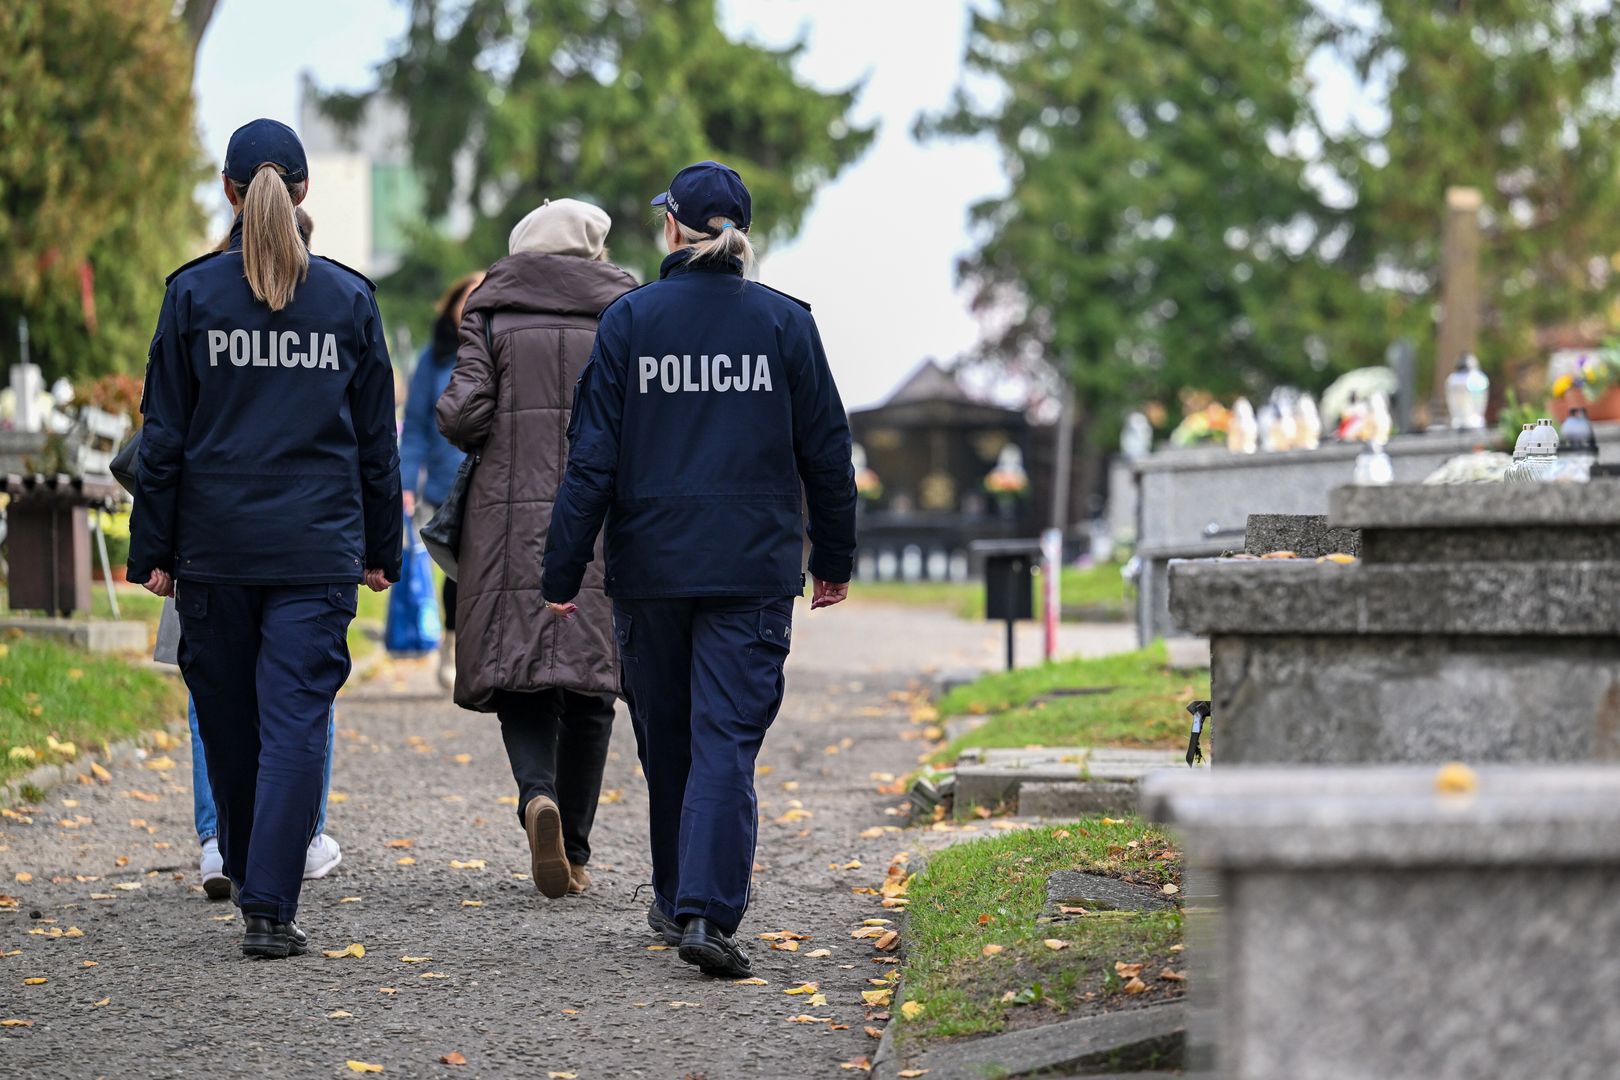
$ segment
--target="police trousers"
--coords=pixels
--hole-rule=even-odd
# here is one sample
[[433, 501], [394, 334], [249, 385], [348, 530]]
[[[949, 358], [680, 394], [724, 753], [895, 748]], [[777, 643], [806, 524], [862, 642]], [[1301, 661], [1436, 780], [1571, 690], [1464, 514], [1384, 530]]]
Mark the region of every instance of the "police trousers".
[[766, 598], [701, 597], [614, 602], [614, 625], [622, 679], [650, 797], [649, 811], [655, 902], [664, 914], [681, 922], [693, 915], [706, 917], [727, 933], [735, 933], [748, 905], [757, 836], [758, 809], [754, 786], [755, 759], [784, 698], [784, 667], [791, 640], [792, 597]]
[[296, 916], [306, 847], [313, 839], [320, 815], [331, 707], [351, 668], [346, 635], [357, 608], [357, 584], [259, 586], [181, 581], [175, 595], [181, 623], [180, 667], [195, 704], [218, 816], [220, 849], [226, 874], [237, 887], [243, 915], [263, 915], [285, 923]]

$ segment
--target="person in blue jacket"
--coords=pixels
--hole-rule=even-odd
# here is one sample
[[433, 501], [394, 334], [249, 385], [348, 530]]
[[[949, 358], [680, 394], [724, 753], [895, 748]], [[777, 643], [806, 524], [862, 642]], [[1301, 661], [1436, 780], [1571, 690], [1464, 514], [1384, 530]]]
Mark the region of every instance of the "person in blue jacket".
[[[409, 383], [400, 440], [400, 456], [404, 514], [415, 517], [419, 526], [427, 523], [445, 499], [465, 456], [438, 429], [434, 409], [456, 367], [461, 319], [467, 296], [484, 280], [482, 271], [464, 275], [451, 284], [437, 305], [432, 341], [420, 351]], [[445, 690], [453, 689], [457, 591], [457, 580], [446, 576], [442, 588], [443, 628], [437, 668], [438, 681]]]
[[392, 370], [371, 282], [345, 266], [308, 252], [293, 215], [309, 188], [305, 152], [292, 128], [261, 118], [232, 133], [223, 170], [224, 193], [238, 213], [228, 249], [188, 263], [171, 275], [149, 354], [127, 577], [158, 595], [174, 595], [181, 625], [180, 668], [195, 703], [217, 810], [224, 869], [244, 918], [243, 954], [274, 959], [307, 952], [307, 939], [295, 922], [306, 851], [319, 819], [330, 709], [351, 667], [345, 633], [356, 611], [358, 582], [380, 592], [400, 576], [402, 529]]
[[553, 509], [541, 588], [550, 612], [567, 619], [605, 518], [605, 589], [614, 602], [614, 627], [623, 682], [649, 790], [654, 899], [647, 921], [688, 962], [715, 978], [747, 976], [751, 962], [734, 937], [748, 904], [758, 816], [753, 780], [756, 756], [782, 702], [795, 596], [802, 595], [807, 507], [814, 610], [846, 599], [855, 549], [856, 496], [848, 422], [808, 305], [746, 278], [752, 263], [750, 194], [736, 171], [709, 160], [683, 169], [653, 204], [665, 208], [666, 257], [657, 280], [628, 293], [603, 311], [591, 358], [577, 385], [566, 474]]

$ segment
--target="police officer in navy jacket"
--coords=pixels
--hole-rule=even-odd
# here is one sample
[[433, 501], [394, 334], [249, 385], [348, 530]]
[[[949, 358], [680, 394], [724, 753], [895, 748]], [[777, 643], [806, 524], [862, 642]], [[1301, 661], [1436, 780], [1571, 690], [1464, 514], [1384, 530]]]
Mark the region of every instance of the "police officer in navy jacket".
[[228, 246], [172, 273], [149, 355], [130, 549], [128, 580], [176, 599], [182, 630], [179, 663], [195, 703], [216, 801], [224, 868], [245, 921], [244, 955], [276, 958], [305, 953], [308, 941], [294, 922], [306, 852], [319, 816], [330, 705], [351, 669], [345, 634], [356, 611], [358, 582], [380, 592], [400, 577], [402, 536], [392, 371], [371, 283], [354, 271], [308, 252], [293, 215], [308, 186], [306, 153], [293, 130], [261, 118], [232, 134], [223, 171], [223, 190], [238, 214]]
[[845, 599], [855, 551], [855, 494], [849, 426], [808, 305], [749, 280], [751, 199], [737, 172], [709, 160], [681, 171], [654, 204], [665, 208], [666, 257], [658, 280], [626, 294], [603, 312], [592, 356], [577, 387], [566, 475], [554, 508], [544, 562], [542, 591], [552, 613], [568, 618], [598, 531], [606, 518], [605, 568], [622, 676], [648, 784], [655, 898], [647, 923], [707, 975], [732, 977], [749, 975], [750, 962], [733, 937], [748, 905], [758, 812], [753, 782], [756, 755], [782, 701], [795, 595], [802, 593], [806, 505], [815, 609]]

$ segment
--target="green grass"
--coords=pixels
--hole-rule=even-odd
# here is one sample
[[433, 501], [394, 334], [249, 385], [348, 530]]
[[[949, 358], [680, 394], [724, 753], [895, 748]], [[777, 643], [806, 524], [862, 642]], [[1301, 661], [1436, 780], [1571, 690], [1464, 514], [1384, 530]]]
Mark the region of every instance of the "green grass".
[[[985, 610], [984, 583], [978, 580], [966, 582], [855, 582], [850, 595], [854, 599], [947, 610], [961, 618], [972, 620], [983, 619]], [[1063, 568], [1060, 581], [1060, 608], [1083, 619], [1110, 621], [1128, 618], [1129, 602], [1119, 563], [1105, 563], [1082, 569]], [[1036, 580], [1038, 611], [1040, 582]]]
[[356, 618], [351, 621], [347, 636], [352, 661], [356, 662], [371, 655], [379, 649], [387, 614], [389, 592], [375, 593], [363, 584], [359, 586]]
[[[131, 737], [142, 731], [165, 726], [185, 709], [179, 681], [135, 666], [119, 658], [81, 651], [46, 639], [21, 637], [6, 642], [0, 661], [0, 780], [10, 780], [41, 764], [68, 761], [76, 754], [49, 750], [47, 737], [71, 744], [81, 753], [111, 740]], [[11, 757], [12, 747], [30, 747], [38, 760]]]
[[[151, 593], [141, 586], [122, 585], [115, 587], [119, 606], [119, 619], [146, 621], [154, 629], [159, 620], [164, 599]], [[93, 618], [104, 619], [112, 618], [112, 613], [105, 586], [100, 582], [94, 584], [91, 613]]]
[[[936, 762], [952, 762], [966, 747], [1083, 746], [1140, 746], [1172, 748], [1185, 742], [1189, 721], [1183, 709], [1193, 700], [1210, 697], [1208, 672], [1181, 672], [1170, 670], [1162, 641], [1138, 651], [1094, 659], [1071, 659], [1015, 671], [993, 674], [949, 692], [938, 705], [942, 718], [964, 715], [985, 715], [990, 718], [980, 727], [963, 735], [935, 755]], [[1074, 696], [1045, 697], [1057, 691], [1102, 688], [1107, 692]]]
[[1116, 562], [1100, 563], [1084, 568], [1064, 568], [1060, 578], [1060, 609], [1074, 612], [1085, 619], [1125, 620], [1130, 610], [1129, 590], [1121, 572], [1123, 564]]
[[[1036, 924], [1045, 901], [1045, 880], [1052, 871], [1070, 869], [1122, 878], [1154, 889], [1179, 880], [1178, 856], [1166, 835], [1138, 820], [1092, 819], [1069, 825], [1035, 829], [954, 845], [934, 855], [910, 886], [905, 926], [904, 1001], [922, 1006], [912, 1020], [896, 1012], [900, 1040], [974, 1035], [1002, 1029], [1019, 1009], [1096, 1012], [1122, 1005], [1125, 981], [1115, 972], [1115, 962], [1145, 964], [1141, 977], [1149, 988], [1139, 1004], [1179, 995], [1182, 984], [1156, 978], [1164, 967], [1179, 968], [1180, 912], [1140, 913], [1095, 912], [1066, 923]], [[1044, 938], [1068, 943], [1060, 952], [1043, 945]], [[1001, 945], [1002, 953], [982, 955], [985, 945]], [[1003, 1001], [1009, 992], [1025, 1004]]]

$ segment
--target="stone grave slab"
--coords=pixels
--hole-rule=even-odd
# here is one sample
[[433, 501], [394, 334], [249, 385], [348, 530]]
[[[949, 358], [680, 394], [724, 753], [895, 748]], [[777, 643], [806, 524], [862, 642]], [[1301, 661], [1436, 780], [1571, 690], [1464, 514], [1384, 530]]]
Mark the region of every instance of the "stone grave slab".
[[1090, 911], [1152, 912], [1176, 909], [1177, 904], [1157, 890], [1101, 875], [1061, 869], [1048, 876], [1046, 884], [1047, 899], [1042, 914], [1036, 918], [1038, 923], [1060, 923], [1073, 921], [1083, 916], [1063, 912], [1064, 907], [1080, 907]]

